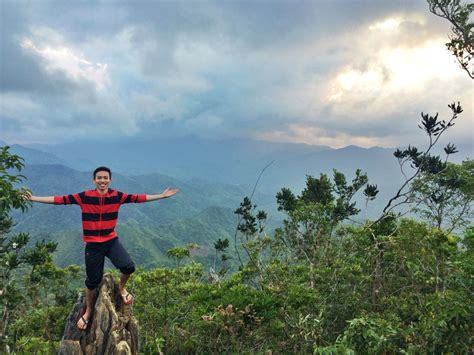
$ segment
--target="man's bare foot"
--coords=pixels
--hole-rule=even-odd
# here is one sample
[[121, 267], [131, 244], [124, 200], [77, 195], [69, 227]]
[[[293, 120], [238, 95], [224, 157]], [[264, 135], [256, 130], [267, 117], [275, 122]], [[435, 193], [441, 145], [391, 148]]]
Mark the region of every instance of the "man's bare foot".
[[87, 310], [82, 314], [82, 311], [76, 324], [79, 330], [86, 330], [90, 319], [90, 314]]
[[123, 288], [120, 292], [122, 299], [125, 305], [129, 305], [133, 303], [134, 299], [133, 296], [124, 289]]

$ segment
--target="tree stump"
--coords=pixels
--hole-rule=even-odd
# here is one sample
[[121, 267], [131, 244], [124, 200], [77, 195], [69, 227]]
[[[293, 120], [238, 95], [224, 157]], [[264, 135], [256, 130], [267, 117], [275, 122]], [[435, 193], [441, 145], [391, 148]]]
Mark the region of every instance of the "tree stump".
[[86, 330], [78, 330], [76, 323], [78, 316], [85, 305], [85, 295], [80, 295], [70, 314], [67, 319], [64, 333], [61, 342], [59, 353], [64, 355], [91, 354], [138, 354], [139, 348], [138, 323], [132, 313], [132, 305], [125, 305], [120, 295], [118, 284], [114, 279], [111, 274], [106, 273], [99, 287], [91, 319]]

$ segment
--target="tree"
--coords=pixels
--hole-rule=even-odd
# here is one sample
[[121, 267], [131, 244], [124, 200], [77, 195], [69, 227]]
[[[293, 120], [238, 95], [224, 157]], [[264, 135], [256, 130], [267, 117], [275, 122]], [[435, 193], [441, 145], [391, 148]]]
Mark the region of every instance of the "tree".
[[447, 19], [452, 25], [452, 33], [450, 37], [450, 42], [446, 43], [447, 48], [451, 51], [456, 58], [461, 68], [466, 71], [471, 79], [474, 79], [474, 23], [472, 22], [471, 15], [474, 9], [474, 4], [461, 4], [460, 0], [428, 0], [429, 8], [432, 13], [440, 17]]
[[[249, 274], [255, 273], [260, 273], [263, 266], [262, 260], [261, 259], [262, 251], [266, 246], [268, 238], [262, 238], [261, 235], [264, 232], [267, 215], [265, 211], [261, 210], [256, 210], [257, 206], [253, 204], [250, 197], [246, 196], [240, 204], [240, 207], [233, 212], [239, 216], [236, 234], [240, 232], [240, 239], [242, 248], [245, 250], [248, 260], [246, 267]], [[240, 267], [244, 269], [244, 264], [239, 254]]]
[[[310, 287], [314, 287], [315, 266], [320, 256], [328, 245], [335, 229], [341, 222], [360, 212], [353, 200], [355, 195], [368, 181], [367, 175], [360, 170], [356, 171], [354, 179], [348, 184], [345, 175], [338, 171], [333, 170], [333, 183], [326, 174], [320, 174], [319, 178], [307, 176], [306, 185], [300, 196], [296, 196], [287, 188], [283, 188], [276, 196], [279, 210], [284, 211], [288, 214], [288, 218], [284, 220], [284, 227], [276, 230], [275, 234], [297, 260], [306, 260], [309, 266]], [[375, 185], [368, 185], [364, 191], [364, 195], [369, 199], [374, 199], [378, 191]]]
[[193, 244], [188, 244], [185, 246], [178, 246], [167, 250], [167, 256], [175, 260], [176, 266], [179, 267], [181, 263], [182, 260], [186, 258], [191, 256], [191, 250], [200, 248], [197, 244], [191, 243]]
[[410, 198], [416, 206], [414, 210], [423, 218], [438, 229], [442, 228], [449, 232], [468, 224], [470, 219], [473, 217], [472, 206], [474, 199], [474, 160], [467, 160], [459, 164], [449, 163], [443, 171], [433, 177], [423, 174], [413, 181], [413, 190]]
[[57, 244], [53, 242], [38, 241], [34, 246], [28, 246], [30, 238], [29, 234], [25, 233], [10, 234], [14, 224], [8, 213], [13, 209], [27, 210], [29, 203], [25, 197], [29, 193], [27, 189], [17, 187], [18, 183], [22, 182], [25, 177], [20, 173], [24, 165], [22, 158], [9, 152], [9, 146], [0, 148], [0, 310], [1, 314], [0, 325], [0, 352], [9, 352], [14, 349], [23, 352], [27, 352], [26, 348], [27, 342], [19, 341], [20, 337], [35, 337], [35, 351], [44, 352], [54, 352], [54, 343], [60, 339], [63, 328], [63, 322], [75, 297], [75, 293], [70, 286], [71, 281], [77, 277], [79, 266], [70, 266], [66, 268], [57, 268], [52, 261], [52, 253], [56, 250]]
[[227, 238], [223, 239], [219, 238], [214, 244], [215, 251], [214, 266], [214, 271], [216, 268], [216, 264], [219, 251], [221, 254], [221, 268], [218, 273], [221, 276], [225, 275], [225, 274], [228, 270], [228, 268], [225, 263], [231, 258], [226, 254], [227, 249], [229, 246], [229, 241]]
[[23, 159], [16, 155], [10, 154], [8, 145], [0, 149], [0, 278], [1, 282], [0, 299], [1, 312], [0, 327], [0, 344], [3, 350], [9, 351], [9, 347], [7, 343], [7, 339], [9, 331], [9, 326], [14, 318], [13, 313], [20, 303], [22, 299], [22, 295], [13, 278], [13, 272], [20, 267], [23, 261], [25, 253], [25, 247], [28, 242], [29, 238], [27, 234], [22, 233], [10, 238], [6, 236], [10, 231], [13, 226], [13, 222], [8, 213], [13, 209], [17, 209], [26, 210], [28, 206], [27, 200], [24, 198], [26, 190], [15, 188], [15, 184], [21, 182], [24, 177], [19, 174], [24, 166]]
[[444, 149], [446, 156], [444, 161], [437, 155], [433, 155], [432, 151], [438, 142], [440, 138], [450, 127], [454, 126], [455, 121], [463, 110], [459, 102], [448, 105], [452, 112], [452, 115], [448, 122], [438, 118], [438, 113], [433, 116], [421, 112], [422, 120], [419, 128], [427, 134], [429, 140], [428, 147], [424, 150], [419, 150], [417, 147], [411, 146], [403, 150], [397, 149], [394, 154], [398, 161], [402, 175], [404, 176], [405, 180], [392, 198], [386, 204], [379, 219], [374, 222], [377, 223], [391, 214], [397, 207], [412, 203], [411, 197], [414, 193], [416, 187], [412, 182], [419, 177], [423, 176], [428, 179], [433, 179], [440, 174], [446, 169], [449, 156], [457, 152], [456, 147], [449, 143]]

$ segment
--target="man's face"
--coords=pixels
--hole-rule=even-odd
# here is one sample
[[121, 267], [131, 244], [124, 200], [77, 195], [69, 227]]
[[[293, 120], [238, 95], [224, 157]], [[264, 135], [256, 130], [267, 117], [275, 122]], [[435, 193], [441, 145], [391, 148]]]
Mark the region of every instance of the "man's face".
[[101, 171], [97, 172], [94, 179], [94, 183], [95, 183], [98, 190], [102, 192], [107, 191], [109, 185], [111, 181], [109, 174], [107, 171]]

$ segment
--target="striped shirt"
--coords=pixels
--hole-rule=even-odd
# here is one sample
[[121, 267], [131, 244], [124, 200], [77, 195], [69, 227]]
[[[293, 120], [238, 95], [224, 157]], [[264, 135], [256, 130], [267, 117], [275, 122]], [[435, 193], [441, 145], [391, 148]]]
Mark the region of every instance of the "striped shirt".
[[114, 238], [117, 236], [115, 229], [117, 223], [120, 206], [125, 203], [139, 203], [146, 202], [146, 194], [128, 194], [116, 190], [108, 189], [108, 193], [101, 195], [95, 190], [89, 190], [75, 194], [60, 196], [54, 196], [54, 204], [62, 204], [66, 205], [71, 204], [76, 204], [81, 207], [82, 215], [83, 237], [84, 242], [105, 242]]

